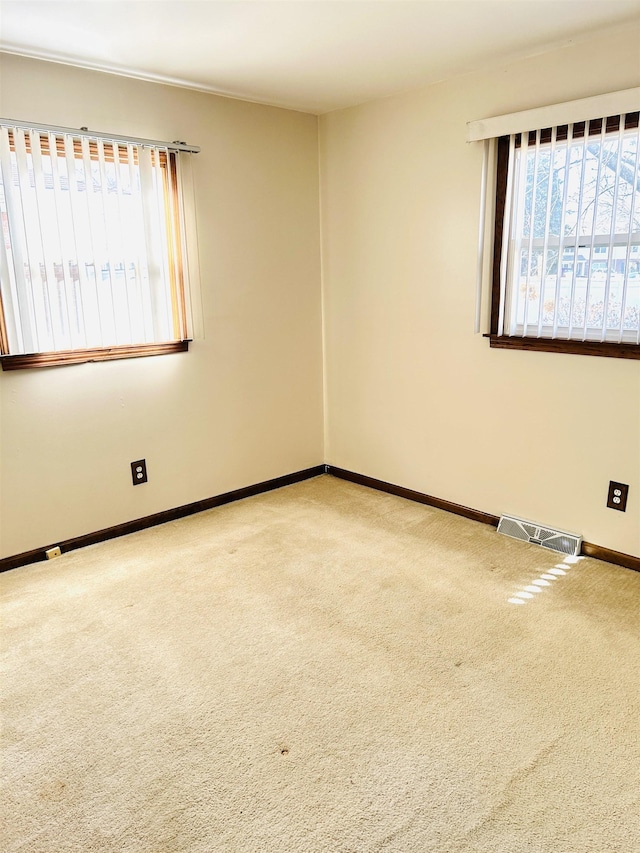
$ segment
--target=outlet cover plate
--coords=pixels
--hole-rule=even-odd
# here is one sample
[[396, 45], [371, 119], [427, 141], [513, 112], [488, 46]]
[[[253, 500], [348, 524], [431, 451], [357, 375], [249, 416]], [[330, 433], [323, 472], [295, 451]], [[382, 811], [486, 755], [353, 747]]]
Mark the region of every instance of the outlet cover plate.
[[132, 481], [134, 486], [139, 485], [148, 481], [147, 475], [146, 460], [142, 459], [132, 462], [131, 465]]
[[624, 484], [613, 481], [610, 481], [609, 486], [607, 503], [607, 507], [624, 512], [626, 508], [629, 488], [628, 484]]

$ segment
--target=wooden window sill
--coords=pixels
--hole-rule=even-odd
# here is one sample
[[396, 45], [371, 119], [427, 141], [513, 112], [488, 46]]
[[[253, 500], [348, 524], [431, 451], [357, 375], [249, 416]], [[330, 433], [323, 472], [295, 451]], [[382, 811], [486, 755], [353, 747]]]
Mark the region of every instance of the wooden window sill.
[[640, 345], [627, 343], [600, 342], [509, 336], [489, 334], [490, 347], [497, 348], [575, 354], [630, 359], [640, 359]]
[[153, 344], [131, 345], [37, 353], [9, 355], [0, 355], [0, 365], [3, 370], [13, 370], [60, 366], [110, 360], [156, 356], [188, 351], [189, 340]]

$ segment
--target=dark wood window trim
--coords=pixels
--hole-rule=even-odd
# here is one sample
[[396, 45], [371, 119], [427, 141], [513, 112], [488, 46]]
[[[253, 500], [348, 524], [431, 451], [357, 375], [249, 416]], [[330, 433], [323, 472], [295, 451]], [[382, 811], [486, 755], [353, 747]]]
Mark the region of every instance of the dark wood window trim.
[[[502, 136], [497, 142], [495, 212], [491, 297], [490, 334], [486, 335], [492, 348], [537, 351], [574, 354], [640, 360], [640, 344], [604, 342], [510, 336], [501, 334], [499, 328], [500, 294], [500, 274], [504, 229], [504, 219], [508, 178], [509, 136]], [[606, 133], [620, 132], [620, 115], [606, 118]], [[633, 112], [625, 116], [625, 129], [638, 128], [640, 113]], [[589, 135], [601, 134], [602, 130], [602, 119], [589, 122]], [[584, 136], [585, 122], [574, 125], [574, 137]], [[552, 129], [548, 128], [541, 131], [541, 142], [550, 142]], [[558, 127], [558, 140], [567, 139], [568, 125]], [[528, 144], [534, 146], [537, 134], [533, 131], [528, 134]], [[516, 147], [522, 143], [520, 133], [515, 140]]]
[[490, 332], [492, 337], [499, 335], [500, 287], [502, 246], [503, 242], [504, 222], [508, 177], [509, 150], [510, 144], [508, 135], [498, 138], [497, 149], [497, 166], [494, 234], [491, 303]]
[[13, 370], [60, 366], [110, 360], [156, 356], [188, 351], [189, 340], [160, 343], [99, 348], [10, 355], [0, 355], [0, 364], [3, 370]]
[[598, 356], [628, 359], [640, 359], [640, 346], [633, 344], [606, 342], [524, 337], [489, 334], [484, 336], [490, 338], [490, 348], [511, 349]]

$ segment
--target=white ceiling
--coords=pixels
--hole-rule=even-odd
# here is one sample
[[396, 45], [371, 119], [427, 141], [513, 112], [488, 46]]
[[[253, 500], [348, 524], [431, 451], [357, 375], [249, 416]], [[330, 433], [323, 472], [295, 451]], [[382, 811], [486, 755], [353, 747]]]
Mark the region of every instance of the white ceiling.
[[462, 74], [508, 58], [539, 52], [602, 29], [640, 20], [640, 0], [278, 0], [73, 0], [0, 0], [0, 50], [62, 61], [76, 65], [128, 74], [314, 113], [324, 113]]

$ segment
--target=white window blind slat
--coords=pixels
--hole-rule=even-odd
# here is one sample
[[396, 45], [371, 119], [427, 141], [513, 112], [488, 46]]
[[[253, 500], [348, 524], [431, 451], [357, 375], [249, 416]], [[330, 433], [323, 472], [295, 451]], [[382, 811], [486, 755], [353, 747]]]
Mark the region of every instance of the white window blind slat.
[[[171, 247], [169, 237], [170, 227], [168, 206], [163, 203], [164, 193], [163, 182], [167, 180], [167, 175], [161, 175], [159, 169], [155, 168], [153, 174], [155, 192], [154, 197], [157, 220], [156, 243], [162, 279], [167, 282], [167, 287], [154, 289], [154, 295], [159, 304], [158, 314], [162, 325], [162, 335], [166, 338], [172, 337], [174, 333], [172, 319], [171, 284], [173, 272], [172, 268]], [[152, 161], [157, 163], [160, 153], [156, 148], [152, 153]]]
[[[53, 348], [52, 312], [49, 293], [43, 280], [43, 272], [46, 268], [43, 240], [37, 225], [39, 218], [35, 172], [32, 188], [26, 154], [26, 137], [23, 131], [17, 131], [15, 135], [15, 148], [20, 204], [24, 237], [23, 255], [27, 262], [24, 269], [18, 273], [18, 283], [23, 276], [24, 286], [19, 289], [27, 298], [27, 305], [23, 300], [20, 309], [21, 316], [32, 318], [31, 327], [36, 348]], [[18, 240], [23, 234], [17, 233]]]
[[478, 234], [476, 292], [474, 333], [479, 333], [481, 328], [482, 298], [482, 289], [483, 285], [486, 231], [487, 207], [487, 188], [491, 141], [485, 139], [483, 149], [479, 212], [479, 225]]
[[70, 259], [74, 256], [73, 247], [73, 234], [69, 200], [68, 177], [65, 170], [65, 160], [57, 155], [57, 140], [53, 134], [48, 134], [49, 154], [46, 159], [47, 171], [51, 176], [53, 199], [52, 206], [56, 224], [58, 256], [55, 260], [56, 266], [54, 270], [54, 285], [60, 293], [61, 304], [66, 310], [65, 344], [69, 340], [72, 349], [82, 346], [81, 323], [79, 315], [78, 296], [74, 283], [73, 270]]
[[12, 158], [9, 137], [7, 128], [0, 127], [0, 174], [2, 178], [2, 199], [8, 215], [6, 223], [7, 235], [3, 234], [1, 254], [2, 262], [1, 273], [10, 297], [3, 299], [3, 307], [9, 347], [17, 351], [24, 351], [28, 347], [33, 347], [33, 337], [28, 306], [28, 298], [24, 287], [17, 288], [16, 271], [22, 271], [23, 281], [26, 259], [23, 242], [18, 231], [21, 220], [19, 207], [14, 196], [15, 191]]
[[127, 164], [130, 192], [137, 200], [134, 210], [128, 221], [128, 225], [131, 242], [131, 256], [135, 271], [132, 287], [132, 307], [133, 321], [142, 342], [153, 342], [153, 328], [149, 318], [149, 313], [145, 308], [144, 285], [146, 274], [146, 261], [144, 229], [140, 186], [135, 161], [136, 149], [130, 142], [127, 146]]
[[[600, 191], [604, 151], [604, 145], [606, 138], [606, 123], [603, 118], [601, 134], [599, 138], [597, 172], [595, 182], [595, 190], [592, 201], [591, 229], [585, 234], [589, 245], [586, 282], [584, 316], [582, 332], [582, 341], [587, 340], [589, 326], [591, 303], [591, 289], [594, 270], [594, 238], [597, 227], [598, 212], [600, 204]], [[585, 139], [585, 158], [587, 145]]]
[[[632, 261], [632, 239], [634, 228], [635, 217], [638, 212], [638, 197], [640, 193], [636, 192], [632, 192], [631, 197], [628, 234], [626, 243], [625, 260], [626, 269], [630, 269]], [[635, 147], [635, 155], [633, 159], [633, 175], [640, 175], [640, 129], [634, 140], [630, 140], [630, 147]], [[629, 292], [629, 288], [625, 288], [623, 298], [618, 337], [618, 342], [623, 341], [624, 331], [624, 322], [627, 311]], [[636, 343], [640, 343], [640, 323], [639, 321], [636, 337]], [[636, 245], [640, 244], [640, 233], [635, 235]], [[640, 248], [638, 251], [640, 255]]]
[[609, 304], [613, 271], [616, 260], [614, 239], [616, 231], [616, 221], [618, 217], [618, 203], [620, 187], [620, 175], [623, 150], [625, 117], [623, 114], [620, 118], [620, 128], [616, 139], [611, 140], [612, 145], [615, 145], [615, 181], [613, 189], [613, 201], [611, 213], [607, 251], [607, 255], [610, 261], [607, 267], [604, 293], [602, 319], [602, 339], [606, 339], [607, 329], [613, 324], [609, 315]]
[[148, 292], [154, 332], [154, 336], [160, 338], [163, 332], [162, 307], [155, 284], [163, 274], [159, 233], [160, 225], [157, 207], [154, 202], [155, 190], [152, 159], [152, 150], [143, 148], [139, 153], [141, 192], [143, 199], [145, 244], [146, 250], [148, 278]]
[[[536, 314], [537, 336], [541, 336], [544, 319], [544, 308], [547, 291], [547, 273], [549, 266], [548, 251], [552, 196], [555, 152], [556, 150], [557, 128], [553, 128], [552, 133], [550, 147], [545, 153], [548, 158], [548, 172], [546, 181], [545, 202], [544, 233], [541, 261], [538, 268], [540, 281], [537, 291], [537, 310]], [[522, 336], [526, 336], [526, 327]], [[525, 303], [529, 303], [528, 296]]]
[[562, 286], [563, 252], [562, 242], [566, 229], [566, 216], [568, 196], [569, 179], [571, 166], [571, 154], [572, 148], [571, 141], [573, 137], [573, 123], [568, 126], [568, 136], [565, 154], [564, 173], [565, 177], [562, 198], [562, 204], [558, 238], [559, 242], [557, 253], [556, 267], [555, 298], [554, 303], [556, 307], [553, 319], [553, 332], [552, 336], [554, 339], [558, 337], [559, 306], [561, 302]]
[[[575, 152], [580, 164], [580, 179], [578, 185], [578, 191], [577, 208], [575, 230], [575, 238], [573, 244], [567, 243], [568, 246], [572, 246], [573, 250], [573, 262], [571, 266], [570, 295], [568, 325], [568, 336], [570, 339], [573, 335], [573, 329], [576, 316], [575, 300], [576, 296], [577, 280], [579, 265], [579, 252], [580, 244], [579, 235], [584, 203], [584, 192], [586, 165], [586, 149], [581, 145], [574, 144], [570, 150], [576, 151]], [[568, 236], [571, 237], [571, 230]]]
[[94, 184], [93, 168], [91, 156], [90, 143], [88, 138], [81, 138], [82, 169], [79, 179], [82, 183], [83, 191], [79, 185], [78, 190], [85, 198], [87, 231], [83, 231], [84, 249], [82, 254], [86, 257], [85, 270], [89, 280], [89, 286], [86, 293], [85, 306], [87, 346], [104, 346], [106, 337], [100, 306], [99, 287], [103, 257], [100, 249], [99, 230], [99, 212]]
[[135, 340], [142, 341], [140, 330], [136, 321], [136, 314], [134, 306], [135, 292], [136, 267], [132, 258], [131, 235], [135, 228], [135, 223], [133, 217], [129, 216], [126, 201], [134, 195], [135, 187], [129, 183], [129, 165], [128, 161], [129, 153], [127, 148], [127, 164], [121, 163], [121, 147], [113, 145], [114, 165], [113, 171], [115, 184], [115, 195], [114, 206], [117, 211], [113, 221], [118, 221], [121, 246], [122, 281], [117, 281], [118, 303], [118, 313], [126, 318], [128, 340]]
[[[61, 255], [58, 237], [58, 227], [53, 227], [45, 232], [36, 226], [41, 220], [48, 220], [58, 226], [52, 187], [51, 176], [49, 176], [49, 188], [45, 187], [45, 181], [39, 135], [29, 132], [29, 141], [31, 152], [30, 160], [32, 165], [35, 206], [37, 213], [29, 219], [29, 229], [33, 235], [34, 242], [39, 239], [42, 249], [40, 268], [37, 272], [37, 283], [33, 282], [35, 292], [39, 293], [41, 283], [47, 317], [47, 329], [52, 342], [46, 348], [54, 349], [63, 347], [68, 333], [68, 317], [65, 294], [56, 279], [56, 267]], [[37, 328], [43, 328], [41, 322]]]
[[[116, 270], [121, 254], [117, 243], [116, 222], [113, 215], [113, 206], [109, 191], [110, 189], [105, 159], [104, 142], [101, 138], [97, 142], [99, 177], [101, 191], [98, 196], [100, 203], [101, 219], [102, 257], [101, 269], [96, 271], [96, 277], [100, 276], [108, 286], [101, 289], [101, 316], [106, 323], [108, 336], [118, 344], [123, 343], [123, 337], [119, 328], [119, 318], [115, 302], [115, 283]], [[113, 177], [112, 172], [109, 177], [113, 186]], [[107, 222], [111, 223], [111, 227], [107, 229]]]
[[74, 155], [73, 140], [69, 137], [64, 137], [64, 154], [68, 186], [70, 215], [68, 228], [69, 232], [68, 256], [76, 259], [77, 290], [76, 301], [76, 308], [79, 320], [78, 339], [78, 346], [88, 347], [87, 330], [89, 315], [90, 286], [87, 274], [87, 265], [90, 259], [87, 250], [91, 240], [86, 235], [88, 210], [84, 204], [83, 194], [79, 188], [82, 172]]

